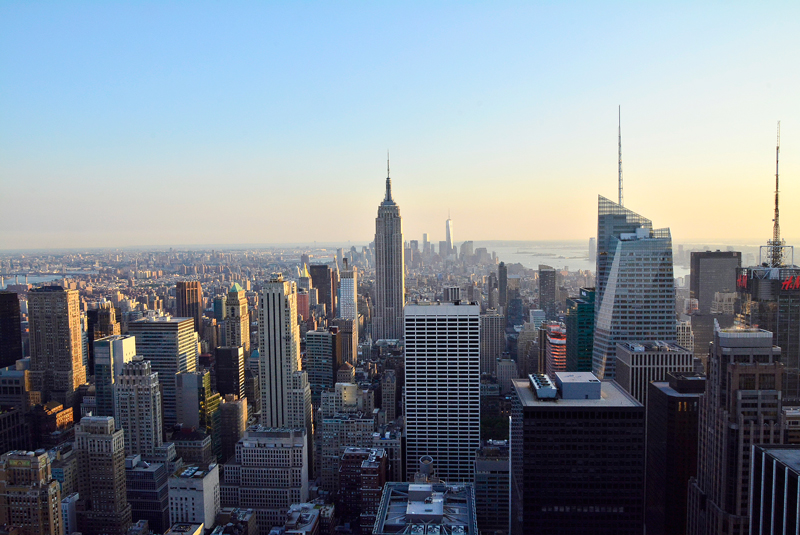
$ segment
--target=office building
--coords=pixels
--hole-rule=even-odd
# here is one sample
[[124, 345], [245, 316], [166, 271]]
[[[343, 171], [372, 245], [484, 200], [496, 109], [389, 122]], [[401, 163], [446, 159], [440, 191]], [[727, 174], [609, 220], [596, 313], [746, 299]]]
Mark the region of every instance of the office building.
[[221, 508], [221, 497], [219, 467], [215, 462], [210, 464], [188, 465], [168, 477], [169, 497], [169, 511], [171, 523], [195, 523], [213, 527], [217, 514]]
[[239, 345], [243, 348], [245, 357], [250, 354], [250, 318], [248, 310], [248, 302], [245, 296], [245, 291], [238, 283], [234, 283], [231, 287], [227, 295], [225, 307], [226, 311], [225, 326], [225, 345], [234, 347]]
[[211, 389], [211, 375], [209, 371], [196, 371], [194, 372], [183, 372], [176, 375], [177, 421], [185, 428], [197, 429], [207, 434], [210, 438], [213, 457], [219, 461], [222, 453], [221, 430], [221, 415], [220, 411], [221, 395]]
[[556, 290], [557, 284], [556, 275], [556, 271], [552, 266], [544, 265], [538, 265], [539, 296], [539, 308], [545, 311], [548, 319], [556, 319], [557, 308], [556, 301]]
[[176, 374], [195, 371], [197, 364], [197, 334], [194, 329], [193, 318], [163, 316], [161, 317], [150, 317], [129, 323], [128, 333], [135, 336], [137, 353], [151, 363], [152, 370], [157, 373], [162, 389], [163, 423], [165, 427], [173, 427], [177, 422], [176, 389]]
[[317, 414], [316, 430], [318, 434], [315, 444], [318, 451], [317, 456], [322, 488], [333, 493], [338, 490], [341, 457], [346, 447], [371, 447], [376, 424], [374, 414], [374, 399], [372, 390], [364, 390], [355, 384], [336, 383], [334, 391], [323, 392], [320, 408]]
[[313, 288], [317, 290], [318, 298], [318, 304], [324, 305], [327, 319], [332, 319], [336, 314], [336, 287], [335, 272], [326, 264], [312, 264], [310, 267], [310, 272]]
[[224, 321], [226, 317], [226, 312], [227, 296], [225, 295], [215, 297], [213, 301], [213, 305], [214, 319], [216, 319], [218, 323]]
[[158, 448], [162, 446], [162, 406], [160, 386], [157, 372], [153, 371], [150, 361], [145, 360], [141, 357], [134, 357], [130, 362], [126, 363], [117, 379], [115, 391], [115, 421], [123, 431], [126, 455], [141, 455], [148, 459], [152, 458]]
[[379, 206], [376, 221], [375, 246], [376, 272], [374, 301], [375, 307], [372, 322], [372, 340], [389, 339], [399, 339], [403, 337], [403, 308], [405, 303], [404, 268], [404, 252], [402, 232], [402, 222], [399, 207], [391, 197], [391, 183], [387, 170], [385, 198]]
[[386, 422], [393, 422], [397, 417], [397, 412], [396, 408], [398, 399], [397, 378], [395, 370], [390, 369], [386, 369], [381, 379], [381, 408], [386, 413]]
[[676, 324], [676, 341], [679, 346], [683, 347], [694, 354], [695, 345], [694, 336], [691, 323], [690, 321], [678, 321]]
[[796, 405], [800, 404], [800, 267], [793, 265], [783, 265], [778, 267], [755, 266], [738, 270], [737, 287], [741, 304], [741, 312], [737, 316], [738, 323], [770, 331], [773, 336], [773, 344], [781, 348], [781, 361], [784, 366], [784, 380], [782, 384], [783, 401]]
[[736, 290], [737, 271], [741, 266], [741, 252], [725, 251], [692, 251], [690, 263], [690, 297], [698, 300], [698, 313], [709, 315], [716, 293], [732, 292]]
[[783, 444], [784, 430], [781, 422], [782, 406], [781, 392], [783, 371], [780, 348], [773, 346], [772, 332], [756, 329], [717, 329], [709, 358], [706, 391], [700, 397], [698, 450], [699, 454], [697, 477], [690, 480], [689, 488], [687, 534], [692, 535], [727, 533], [733, 535], [749, 533], [749, 516], [751, 449], [753, 445]]
[[79, 294], [76, 290], [65, 290], [59, 286], [46, 286], [31, 290], [28, 294], [28, 303], [31, 357], [30, 362], [30, 377], [33, 390], [39, 392], [42, 402], [55, 401], [69, 408], [73, 408], [75, 392], [79, 386], [86, 382], [86, 372], [83, 360], [83, 342], [80, 321]]
[[61, 502], [61, 509], [63, 526], [65, 535], [74, 533], [78, 531], [77, 507], [79, 500], [79, 496], [77, 493], [73, 493], [63, 498]]
[[500, 395], [506, 395], [512, 391], [512, 380], [520, 377], [519, 371], [516, 361], [506, 358], [502, 358], [497, 361], [496, 373], [498, 387], [499, 385]]
[[500, 535], [509, 533], [510, 507], [510, 469], [508, 441], [490, 441], [478, 450], [475, 457], [475, 498], [478, 527], [483, 534], [489, 534]]
[[61, 535], [65, 532], [62, 517], [60, 484], [52, 477], [49, 456], [40, 450], [38, 453], [16, 450], [3, 453], [0, 457], [0, 525], [19, 528], [21, 534]]
[[388, 482], [386, 486], [379, 506], [372, 535], [392, 535], [404, 533], [417, 533], [420, 528], [427, 529], [426, 533], [456, 534], [463, 535], [478, 535], [474, 488], [472, 484], [454, 485], [441, 482], [431, 483], [408, 483]]
[[117, 377], [121, 374], [124, 364], [131, 361], [136, 353], [135, 337], [130, 335], [113, 335], [98, 339], [93, 342], [94, 350], [94, 366], [96, 409], [95, 416], [115, 416], [114, 401], [114, 392]]
[[665, 381], [650, 383], [647, 405], [647, 444], [646, 503], [645, 518], [647, 535], [677, 535], [685, 533], [687, 516], [688, 481], [697, 474], [699, 398], [705, 390], [706, 376], [694, 373], [668, 372]]
[[508, 270], [507, 266], [504, 262], [500, 262], [498, 266], [497, 284], [498, 294], [498, 302], [496, 305], [505, 313], [508, 303]]
[[75, 432], [75, 449], [78, 453], [80, 498], [78, 512], [78, 521], [81, 532], [87, 535], [125, 535], [131, 522], [131, 507], [127, 500], [124, 436], [122, 429], [115, 430], [114, 417], [88, 416], [82, 418]]
[[150, 529], [155, 533], [163, 533], [171, 524], [169, 518], [169, 493], [168, 480], [169, 474], [165, 464], [145, 462], [140, 455], [130, 455], [125, 458], [126, 484], [126, 497], [131, 506], [131, 517], [133, 521], [146, 520]]
[[230, 459], [235, 455], [235, 446], [244, 434], [246, 428], [248, 417], [248, 409], [246, 399], [238, 399], [234, 396], [229, 394], [224, 397], [220, 406], [221, 420], [221, 442], [222, 453], [221, 458], [224, 462]]
[[315, 331], [309, 331], [306, 335], [306, 343], [305, 370], [308, 376], [308, 380], [311, 390], [311, 398], [314, 406], [319, 406], [322, 391], [333, 387], [336, 381], [336, 375], [342, 363], [341, 346], [341, 340], [338, 328], [334, 327], [329, 329], [320, 328]]
[[202, 289], [199, 281], [179, 281], [176, 285], [176, 311], [178, 317], [184, 317], [193, 319], [194, 330], [198, 333], [202, 333], [202, 320], [204, 308], [204, 302]]
[[14, 366], [16, 361], [23, 358], [21, 327], [21, 320], [19, 298], [15, 292], [5, 291], [0, 291], [0, 368], [4, 368], [10, 366]]
[[339, 318], [335, 318], [332, 323], [334, 327], [338, 329], [338, 342], [341, 353], [341, 358], [342, 362], [347, 362], [354, 365], [358, 360], [358, 339], [359, 333], [358, 320], [354, 320]]
[[764, 535], [797, 533], [800, 516], [800, 484], [800, 449], [797, 445], [771, 446], [763, 446], [753, 445], [752, 476], [750, 493], [753, 498], [750, 509], [750, 535]]
[[617, 381], [620, 386], [646, 407], [648, 398], [649, 386], [650, 382], [662, 382], [666, 380], [668, 372], [694, 372], [694, 358], [692, 352], [672, 342], [662, 341], [630, 341], [617, 344]]
[[613, 379], [616, 375], [616, 343], [634, 340], [676, 340], [674, 285], [671, 236], [668, 229], [653, 230], [650, 221], [601, 196], [599, 200], [598, 221], [597, 289], [595, 312], [595, 333], [593, 349], [593, 371], [600, 379]]
[[592, 358], [594, 326], [595, 288], [581, 288], [578, 297], [569, 298], [566, 302], [567, 310], [565, 321], [566, 329], [566, 371], [590, 372], [592, 368]]
[[216, 385], [217, 391], [222, 395], [234, 395], [240, 398], [245, 398], [245, 363], [246, 357], [244, 347], [240, 345], [217, 347], [215, 351]]
[[405, 313], [405, 352], [406, 462], [409, 477], [413, 475], [419, 459], [426, 454], [436, 459], [438, 473], [442, 479], [451, 483], [473, 481], [474, 477], [473, 455], [480, 445], [480, 307], [476, 305], [449, 304], [407, 305]]
[[480, 370], [481, 374], [494, 374], [496, 371], [496, 362], [505, 351], [505, 317], [499, 314], [493, 309], [489, 309], [486, 314], [480, 315]]
[[339, 293], [339, 302], [338, 317], [349, 320], [358, 320], [358, 315], [357, 305], [358, 301], [358, 268], [354, 266], [348, 268], [347, 260], [345, 258], [344, 263], [344, 269], [340, 272]]
[[300, 338], [296, 310], [296, 286], [294, 282], [284, 281], [281, 275], [277, 275], [264, 285], [259, 306], [259, 354], [261, 374], [262, 406], [261, 424], [271, 428], [294, 427], [298, 425], [305, 427], [305, 416], [301, 413], [297, 414], [297, 409], [304, 410], [292, 403], [291, 396], [294, 374], [301, 369]]
[[291, 504], [308, 502], [309, 486], [305, 429], [271, 429], [260, 426], [255, 426], [248, 429], [237, 445], [235, 457], [227, 462], [223, 471], [224, 476], [221, 486], [221, 502], [224, 507], [248, 508], [254, 510], [261, 535], [268, 535], [272, 526], [281, 525]]
[[384, 487], [387, 481], [387, 455], [385, 451], [380, 449], [352, 447], [347, 447], [342, 454], [339, 473], [338, 498], [338, 514], [344, 521], [361, 526], [363, 533], [371, 533]]
[[552, 534], [585, 534], [588, 527], [592, 533], [625, 534], [641, 535], [643, 528], [645, 457], [645, 415], [643, 406], [612, 381], [599, 381], [593, 374], [586, 372], [558, 372], [552, 380], [544, 375], [531, 375], [526, 379], [514, 380], [515, 393], [512, 398], [511, 437], [511, 527], [514, 534], [530, 533], [530, 526], [536, 526], [537, 532]]
[[545, 371], [551, 378], [554, 377], [556, 372], [563, 372], [567, 371], [567, 337], [565, 325], [554, 322], [552, 322], [546, 326], [546, 333], [544, 341], [545, 363]]

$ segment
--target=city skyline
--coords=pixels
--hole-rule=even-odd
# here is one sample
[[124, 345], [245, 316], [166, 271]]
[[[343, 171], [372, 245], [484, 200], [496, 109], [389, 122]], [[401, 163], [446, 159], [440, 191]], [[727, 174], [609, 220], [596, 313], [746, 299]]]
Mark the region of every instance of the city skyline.
[[[360, 10], [314, 4], [304, 6], [239, 4], [235, 7], [173, 3], [165, 5], [41, 6], [10, 2], [0, 8], [0, 74], [5, 96], [2, 102], [0, 225], [4, 249], [65, 248], [228, 243], [232, 238], [212, 217], [220, 195], [241, 197], [239, 243], [369, 242], [374, 206], [382, 192], [382, 153], [390, 148], [396, 199], [404, 208], [405, 234], [416, 237], [427, 231], [436, 240], [450, 209], [461, 239], [583, 239], [594, 235], [594, 195], [617, 196], [617, 106], [621, 104], [625, 206], [671, 226], [676, 242], [712, 240], [762, 241], [770, 237], [776, 120], [782, 120], [783, 232], [788, 241], [798, 240], [797, 129], [800, 107], [792, 95], [800, 76], [790, 65], [799, 37], [790, 24], [799, 7], [786, 4], [779, 19], [769, 10], [746, 6], [629, 7], [492, 5], [476, 4], [453, 11], [444, 5], [363, 6]], [[330, 201], [347, 209], [337, 211], [336, 225], [317, 226], [295, 214], [320, 210]], [[291, 194], [295, 202], [263, 209], [263, 200]]]

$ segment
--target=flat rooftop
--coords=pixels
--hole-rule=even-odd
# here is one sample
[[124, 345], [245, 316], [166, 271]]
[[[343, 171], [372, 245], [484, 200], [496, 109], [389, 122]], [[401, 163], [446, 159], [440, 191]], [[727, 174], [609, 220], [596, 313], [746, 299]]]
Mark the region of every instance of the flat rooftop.
[[425, 484], [415, 484], [391, 482], [386, 484], [376, 518], [373, 535], [383, 535], [405, 533], [420, 534], [429, 533], [437, 533], [443, 535], [478, 535], [475, 507], [474, 489], [472, 485], [448, 485], [443, 483]]
[[[554, 400], [550, 399], [539, 400], [531, 388], [529, 379], [512, 379], [513, 386], [521, 402], [523, 407], [550, 408], [556, 408], [568, 406], [575, 407], [642, 407], [641, 403], [627, 393], [614, 381], [601, 380], [601, 394], [599, 399], [563, 399], [559, 397]], [[576, 382], [585, 382], [586, 378], [576, 380]], [[578, 375], [578, 372], [564, 375]], [[590, 372], [581, 372], [593, 376]]]
[[684, 352], [689, 353], [691, 351], [681, 346], [674, 342], [658, 340], [647, 340], [643, 341], [636, 341], [618, 342], [616, 346], [622, 347], [631, 352]]
[[774, 448], [775, 447], [762, 446], [766, 454], [768, 454], [787, 466], [795, 472], [800, 473], [800, 447], [794, 446]]

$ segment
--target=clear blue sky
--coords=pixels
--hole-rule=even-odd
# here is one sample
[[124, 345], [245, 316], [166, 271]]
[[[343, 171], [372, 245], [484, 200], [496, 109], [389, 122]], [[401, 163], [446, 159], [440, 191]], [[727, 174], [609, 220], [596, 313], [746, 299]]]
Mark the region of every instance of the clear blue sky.
[[394, 192], [404, 218], [406, 239], [443, 239], [448, 208], [452, 212], [456, 240], [588, 238], [596, 232], [596, 195], [617, 196], [617, 104], [622, 104], [625, 205], [672, 229], [674, 240], [762, 241], [770, 237], [776, 120], [782, 120], [783, 231], [789, 239], [800, 238], [800, 2], [639, 3], [325, 2], [6, 2], [0, 3], [0, 248], [371, 240], [385, 175], [385, 152], [391, 149]]

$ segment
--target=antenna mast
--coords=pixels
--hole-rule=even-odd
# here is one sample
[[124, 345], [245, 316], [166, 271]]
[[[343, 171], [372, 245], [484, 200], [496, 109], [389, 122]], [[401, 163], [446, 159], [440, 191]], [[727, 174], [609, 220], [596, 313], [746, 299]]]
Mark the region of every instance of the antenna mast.
[[783, 263], [783, 242], [780, 237], [779, 212], [779, 165], [780, 143], [780, 121], [778, 121], [776, 150], [775, 199], [773, 234], [771, 244], [770, 267], [780, 267]]
[[623, 186], [622, 163], [621, 138], [621, 104], [618, 108], [619, 119], [618, 134], [618, 191], [618, 204], [623, 207]]

